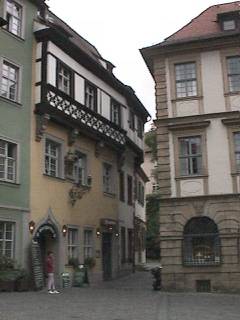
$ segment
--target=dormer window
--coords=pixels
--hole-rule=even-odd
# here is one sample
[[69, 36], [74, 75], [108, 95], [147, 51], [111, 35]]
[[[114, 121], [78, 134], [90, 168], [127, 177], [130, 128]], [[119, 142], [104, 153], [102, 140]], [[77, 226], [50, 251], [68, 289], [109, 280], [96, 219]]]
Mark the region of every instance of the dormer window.
[[221, 30], [224, 31], [233, 31], [237, 29], [239, 25], [239, 11], [230, 11], [232, 12], [227, 12], [221, 13], [217, 15], [217, 22], [219, 22], [221, 27]]
[[222, 26], [223, 26], [223, 30], [225, 31], [229, 31], [237, 29], [236, 28], [236, 21], [233, 19], [229, 19], [231, 20], [227, 20], [223, 21]]

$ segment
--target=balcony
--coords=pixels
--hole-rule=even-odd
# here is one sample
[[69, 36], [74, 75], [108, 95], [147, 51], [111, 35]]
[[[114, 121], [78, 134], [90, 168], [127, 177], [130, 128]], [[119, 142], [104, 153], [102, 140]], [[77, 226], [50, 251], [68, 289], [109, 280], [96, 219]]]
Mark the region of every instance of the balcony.
[[124, 147], [126, 142], [126, 132], [110, 121], [76, 101], [66, 94], [50, 84], [42, 86], [42, 97], [41, 102], [37, 104], [35, 110], [36, 114], [42, 115], [46, 114], [50, 116], [50, 119], [71, 128], [76, 128], [80, 131], [95, 138], [100, 139], [109, 144], [119, 149]]

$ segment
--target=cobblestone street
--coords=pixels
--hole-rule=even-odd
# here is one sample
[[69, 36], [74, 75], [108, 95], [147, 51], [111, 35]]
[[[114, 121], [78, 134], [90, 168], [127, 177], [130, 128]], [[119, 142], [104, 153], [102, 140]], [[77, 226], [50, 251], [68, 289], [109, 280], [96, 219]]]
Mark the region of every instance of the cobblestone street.
[[186, 294], [180, 293], [155, 292], [151, 290], [151, 275], [147, 272], [137, 272], [136, 274], [117, 280], [105, 283], [100, 286], [94, 286], [87, 288], [78, 288], [64, 289], [60, 294], [48, 295], [46, 291], [21, 293], [0, 293], [0, 320], [63, 320], [79, 319], [84, 320], [189, 320], [198, 320], [202, 319], [215, 320], [238, 320], [240, 312], [240, 296], [236, 295], [193, 293]]

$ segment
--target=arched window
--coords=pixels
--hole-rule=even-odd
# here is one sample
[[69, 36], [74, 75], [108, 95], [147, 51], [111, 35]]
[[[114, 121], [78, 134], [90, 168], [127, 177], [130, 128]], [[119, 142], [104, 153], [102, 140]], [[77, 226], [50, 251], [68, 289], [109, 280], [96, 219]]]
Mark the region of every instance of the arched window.
[[183, 261], [185, 265], [215, 265], [220, 263], [220, 243], [219, 234], [217, 226], [214, 221], [207, 217], [197, 217], [189, 220], [185, 226], [184, 230], [183, 251]]

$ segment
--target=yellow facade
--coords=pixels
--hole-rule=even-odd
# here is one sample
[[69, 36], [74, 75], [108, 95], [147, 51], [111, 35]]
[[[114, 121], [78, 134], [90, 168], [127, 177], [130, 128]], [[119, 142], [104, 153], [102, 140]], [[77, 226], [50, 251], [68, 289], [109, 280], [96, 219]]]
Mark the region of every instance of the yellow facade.
[[[42, 139], [38, 142], [35, 138], [36, 128], [36, 121], [35, 116], [33, 113], [32, 124], [31, 155], [31, 220], [35, 222], [36, 226], [36, 230], [45, 222], [50, 209], [58, 225], [59, 231], [59, 236], [63, 238], [60, 244], [61, 248], [56, 249], [62, 257], [58, 259], [64, 265], [59, 267], [59, 272], [64, 270], [68, 264], [67, 249], [67, 237], [61, 234], [62, 226], [75, 226], [80, 228], [80, 243], [79, 252], [80, 262], [83, 263], [83, 238], [81, 234], [86, 227], [93, 229], [94, 241], [94, 252], [93, 256], [96, 257], [96, 262], [95, 271], [100, 273], [102, 269], [101, 248], [101, 237], [97, 237], [96, 230], [101, 227], [100, 219], [109, 219], [118, 220], [118, 204], [117, 195], [108, 195], [103, 193], [102, 170], [103, 162], [111, 163], [117, 174], [117, 160], [116, 153], [107, 148], [102, 148], [98, 156], [95, 155], [95, 141], [80, 134], [75, 143], [71, 146], [68, 145], [68, 137], [69, 131], [62, 126], [56, 124], [49, 121], [45, 132]], [[89, 190], [80, 199], [79, 198], [73, 206], [70, 201], [69, 192], [73, 186], [73, 182], [69, 180], [52, 177], [44, 174], [44, 136], [46, 135], [60, 139], [63, 143], [64, 156], [71, 150], [78, 150], [87, 155], [88, 161], [88, 172], [92, 178], [92, 184]], [[115, 189], [117, 193], [117, 180]]]

